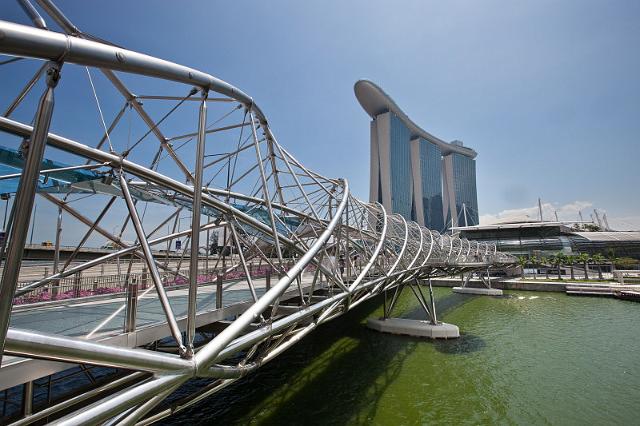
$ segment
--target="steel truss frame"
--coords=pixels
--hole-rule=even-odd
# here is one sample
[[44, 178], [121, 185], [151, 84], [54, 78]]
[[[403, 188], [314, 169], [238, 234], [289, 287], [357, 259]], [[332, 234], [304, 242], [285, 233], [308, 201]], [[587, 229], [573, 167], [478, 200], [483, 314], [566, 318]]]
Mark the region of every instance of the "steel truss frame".
[[[514, 259], [497, 251], [495, 245], [473, 242], [432, 231], [387, 211], [378, 203], [363, 203], [351, 195], [347, 180], [325, 177], [308, 169], [278, 143], [263, 112], [249, 95], [207, 73], [103, 42], [78, 29], [50, 0], [36, 0], [40, 7], [65, 33], [48, 30], [44, 19], [27, 0], [21, 0], [35, 27], [0, 21], [0, 54], [45, 61], [0, 117], [0, 131], [22, 138], [25, 158], [8, 230], [0, 289], [0, 354], [73, 363], [100, 365], [137, 371], [121, 381], [125, 388], [59, 419], [60, 424], [92, 424], [108, 421], [120, 424], [147, 424], [186, 408], [272, 360], [321, 325], [376, 295], [403, 286], [434, 277], [513, 264]], [[137, 300], [145, 294], [155, 294], [163, 308], [164, 318], [178, 349], [175, 354], [134, 347], [116, 346], [95, 340], [97, 330], [82, 338], [9, 328], [13, 299], [54, 285], [65, 278], [116, 259], [142, 259], [154, 285], [141, 294], [129, 292], [137, 283], [128, 282], [128, 300]], [[24, 246], [40, 176], [81, 169], [97, 171], [109, 193], [108, 201], [96, 219], [82, 213], [80, 203], [73, 204], [75, 187], [61, 197], [39, 192], [59, 209], [54, 272], [18, 288]], [[125, 102], [108, 127], [100, 112], [103, 130], [96, 148], [49, 131], [53, 113], [56, 85], [64, 83], [64, 68], [77, 66], [102, 73]], [[198, 312], [199, 266], [202, 261], [200, 237], [212, 231], [218, 232], [231, 255], [217, 255], [214, 268], [222, 275], [238, 270], [244, 273], [251, 296], [249, 307], [204, 345], [195, 345]], [[63, 212], [88, 227], [72, 258], [94, 233], [112, 241], [118, 249], [92, 261], [58, 264]], [[117, 73], [161, 80], [189, 94], [184, 98], [168, 94], [135, 96]], [[188, 306], [185, 327], [180, 328], [162, 273], [187, 279]], [[155, 249], [187, 236], [192, 249], [181, 254], [188, 258], [189, 274], [166, 263]], [[180, 385], [193, 378], [211, 378], [210, 385], [166, 409], [145, 417]], [[162, 124], [183, 108], [185, 99], [198, 106], [191, 129], [167, 138]], [[146, 126], [144, 136], [120, 150], [113, 136], [129, 113]], [[12, 117], [43, 75], [47, 85], [36, 110], [34, 124]], [[149, 233], [141, 205], [156, 199], [173, 210]], [[46, 149], [54, 149], [74, 159], [75, 164], [66, 168], [41, 170]], [[250, 270], [256, 263], [268, 265], [277, 275], [277, 282], [259, 290]], [[117, 199], [124, 214], [120, 234], [103, 229], [99, 223], [116, 210]], [[179, 103], [160, 119], [154, 120], [141, 101]], [[234, 132], [235, 147], [215, 152], [213, 138]], [[153, 147], [156, 153], [148, 167], [134, 156], [143, 147]], [[122, 334], [135, 335], [135, 305], [128, 304], [128, 324]], [[188, 230], [175, 229], [183, 208], [192, 212]], [[45, 410], [47, 416], [83, 400], [76, 397]], [[422, 294], [418, 298], [433, 322], [438, 322], [433, 307]], [[25, 413], [19, 424], [28, 424], [44, 417], [43, 412]], [[210, 111], [217, 105], [232, 109], [215, 121]], [[295, 304], [281, 305], [286, 293], [296, 287]], [[137, 241], [125, 242], [122, 234], [132, 226]], [[242, 115], [236, 122], [224, 122], [232, 114]], [[190, 143], [196, 147], [188, 153], [180, 148]], [[162, 236], [162, 228], [174, 226]], [[206, 265], [211, 259], [206, 248]], [[148, 134], [157, 141], [145, 140]]]

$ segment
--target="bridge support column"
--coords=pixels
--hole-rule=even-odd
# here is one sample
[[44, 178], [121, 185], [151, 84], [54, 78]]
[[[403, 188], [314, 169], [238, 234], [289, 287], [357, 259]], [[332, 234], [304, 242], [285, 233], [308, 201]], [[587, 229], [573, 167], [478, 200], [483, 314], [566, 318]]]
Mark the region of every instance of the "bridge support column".
[[134, 332], [136, 328], [137, 316], [138, 288], [138, 284], [137, 280], [134, 276], [131, 281], [126, 288], [126, 309], [125, 332], [128, 333]]
[[471, 278], [472, 272], [467, 275], [467, 279], [463, 281], [462, 287], [453, 287], [452, 291], [456, 293], [469, 294], [479, 295], [498, 296], [504, 295], [502, 289], [495, 289], [491, 287], [490, 272], [490, 267], [488, 266], [486, 270], [486, 279], [480, 272], [480, 279], [484, 287], [472, 287], [468, 286], [469, 282]]
[[[427, 300], [421, 288], [421, 285], [417, 278], [407, 283], [402, 283], [397, 286], [390, 303], [387, 302], [387, 290], [384, 291], [383, 313], [383, 317], [379, 318], [372, 318], [368, 319], [367, 326], [374, 330], [386, 333], [436, 339], [442, 338], [446, 339], [459, 337], [459, 329], [457, 326], [438, 321], [437, 317], [434, 297], [430, 279], [428, 279], [430, 301]], [[390, 315], [402, 292], [407, 285], [410, 288], [425, 313], [426, 320], [419, 320], [400, 318], [392, 318]]]
[[438, 324], [436, 311], [435, 302], [435, 298], [434, 300], [432, 285], [431, 278], [429, 278], [428, 281], [429, 286], [429, 290], [431, 305], [432, 322], [435, 326], [436, 325]]
[[24, 417], [31, 415], [33, 411], [33, 381], [27, 381], [23, 386], [23, 413], [22, 413]]
[[147, 288], [148, 284], [148, 271], [146, 265], [143, 265], [141, 277], [141, 289], [144, 290]]
[[82, 280], [81, 271], [74, 273], [73, 284], [73, 294], [76, 298], [80, 297]]
[[54, 97], [54, 89], [57, 85], [60, 75], [61, 64], [51, 62], [47, 64], [46, 79], [47, 86], [39, 101], [31, 136], [23, 140], [23, 152], [26, 158], [23, 170], [19, 182], [12, 211], [10, 224], [5, 237], [7, 242], [3, 245], [4, 253], [0, 253], [5, 259], [0, 285], [0, 363], [1, 363], [14, 297], [17, 287], [19, 274], [36, 192], [50, 124], [55, 102]]
[[218, 274], [216, 278], [216, 307], [217, 309], [221, 309], [223, 304], [222, 295], [223, 297], [223, 280], [222, 275]]
[[61, 206], [58, 207], [58, 212], [56, 228], [55, 245], [54, 251], [53, 268], [53, 274], [59, 273], [60, 253], [61, 238], [62, 228], [62, 213], [63, 211]]
[[383, 291], [383, 317], [386, 318], [387, 318], [387, 290]]

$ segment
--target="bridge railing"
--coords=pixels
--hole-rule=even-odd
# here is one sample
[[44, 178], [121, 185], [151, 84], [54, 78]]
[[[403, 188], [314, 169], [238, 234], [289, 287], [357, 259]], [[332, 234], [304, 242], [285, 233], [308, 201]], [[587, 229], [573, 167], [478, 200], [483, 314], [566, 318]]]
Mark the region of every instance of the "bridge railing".
[[[137, 284], [138, 291], [142, 291], [153, 285], [150, 273], [145, 268], [140, 272], [113, 274], [77, 273], [71, 276], [55, 280], [44, 286], [38, 287], [14, 299], [14, 305], [21, 305], [105, 295], [125, 294], [128, 286], [133, 283]], [[237, 281], [246, 281], [246, 272], [238, 264], [233, 268], [202, 268], [197, 271], [197, 281], [200, 286], [216, 283], [219, 277], [226, 284]], [[162, 285], [168, 289], [185, 288], [189, 282], [190, 269], [181, 269], [176, 271], [161, 273]], [[271, 266], [260, 263], [249, 263], [248, 271], [252, 279], [270, 278], [276, 279], [278, 275], [278, 270]], [[19, 282], [18, 291], [30, 285], [32, 281]], [[285, 265], [293, 265], [294, 259], [285, 260]], [[316, 269], [312, 266], [307, 268], [307, 272], [312, 272]], [[126, 264], [122, 267], [126, 270]]]

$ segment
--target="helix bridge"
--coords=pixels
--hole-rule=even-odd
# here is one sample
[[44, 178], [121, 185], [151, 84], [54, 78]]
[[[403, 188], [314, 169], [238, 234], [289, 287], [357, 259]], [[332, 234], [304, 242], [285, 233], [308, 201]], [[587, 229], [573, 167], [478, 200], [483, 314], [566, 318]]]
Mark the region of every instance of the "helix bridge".
[[[433, 278], [511, 266], [515, 259], [497, 251], [495, 246], [432, 231], [383, 208], [382, 204], [362, 202], [352, 195], [346, 179], [327, 177], [306, 167], [277, 140], [264, 112], [248, 94], [208, 73], [121, 47], [79, 29], [49, 0], [37, 0], [38, 9], [27, 0], [19, 1], [33, 25], [0, 21], [0, 76], [5, 105], [0, 105], [0, 192], [12, 201], [2, 245], [2, 281], [0, 285], [0, 340], [1, 344], [0, 395], [4, 394], [4, 422], [19, 425], [48, 422], [64, 424], [149, 424], [187, 408], [268, 363], [320, 326], [380, 294], [393, 301], [410, 284], [431, 322], [436, 323], [435, 305], [421, 290]], [[54, 231], [48, 267], [30, 275], [36, 263], [24, 259], [35, 200], [53, 212], [47, 225]], [[57, 385], [72, 378], [84, 388], [68, 392]], [[175, 397], [175, 391], [197, 380], [191, 394]], [[106, 241], [105, 249], [86, 255], [94, 241]], [[117, 280], [105, 280], [117, 264]]]

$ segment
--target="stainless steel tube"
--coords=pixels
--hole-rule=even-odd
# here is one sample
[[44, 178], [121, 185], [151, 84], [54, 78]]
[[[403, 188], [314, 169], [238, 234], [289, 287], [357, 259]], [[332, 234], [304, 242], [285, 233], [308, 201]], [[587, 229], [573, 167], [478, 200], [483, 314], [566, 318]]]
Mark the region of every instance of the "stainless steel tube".
[[6, 351], [16, 355], [54, 360], [75, 363], [84, 363], [154, 372], [180, 372], [184, 373], [193, 370], [194, 366], [192, 362], [181, 359], [175, 356], [142, 349], [133, 349], [108, 345], [65, 336], [56, 336], [38, 332], [11, 328], [8, 332], [6, 340]]
[[129, 190], [126, 178], [122, 172], [120, 175], [120, 185], [139, 241], [143, 250], [145, 261], [149, 269], [153, 281], [168, 324], [180, 350], [181, 354], [186, 354], [186, 349], [182, 340], [182, 334], [179, 328], [174, 314], [164, 288], [150, 247]]
[[200, 240], [200, 221], [201, 217], [203, 166], [205, 153], [207, 110], [207, 93], [204, 92], [199, 111], [198, 130], [195, 165], [194, 188], [192, 209], [191, 238], [191, 247], [189, 271], [189, 280], [186, 343], [188, 355], [193, 357], [193, 344], [195, 336], [195, 322], [197, 307], [198, 273], [198, 269]]
[[17, 191], [14, 206], [17, 213], [13, 217], [2, 278], [0, 285], [0, 364], [2, 361], [2, 352], [9, 323], [13, 301], [22, 260], [23, 252], [26, 239], [43, 157], [55, 102], [54, 95], [54, 89], [57, 85], [60, 77], [60, 65], [52, 62], [47, 69], [47, 87], [39, 102], [32, 133], [30, 137], [27, 157]]

